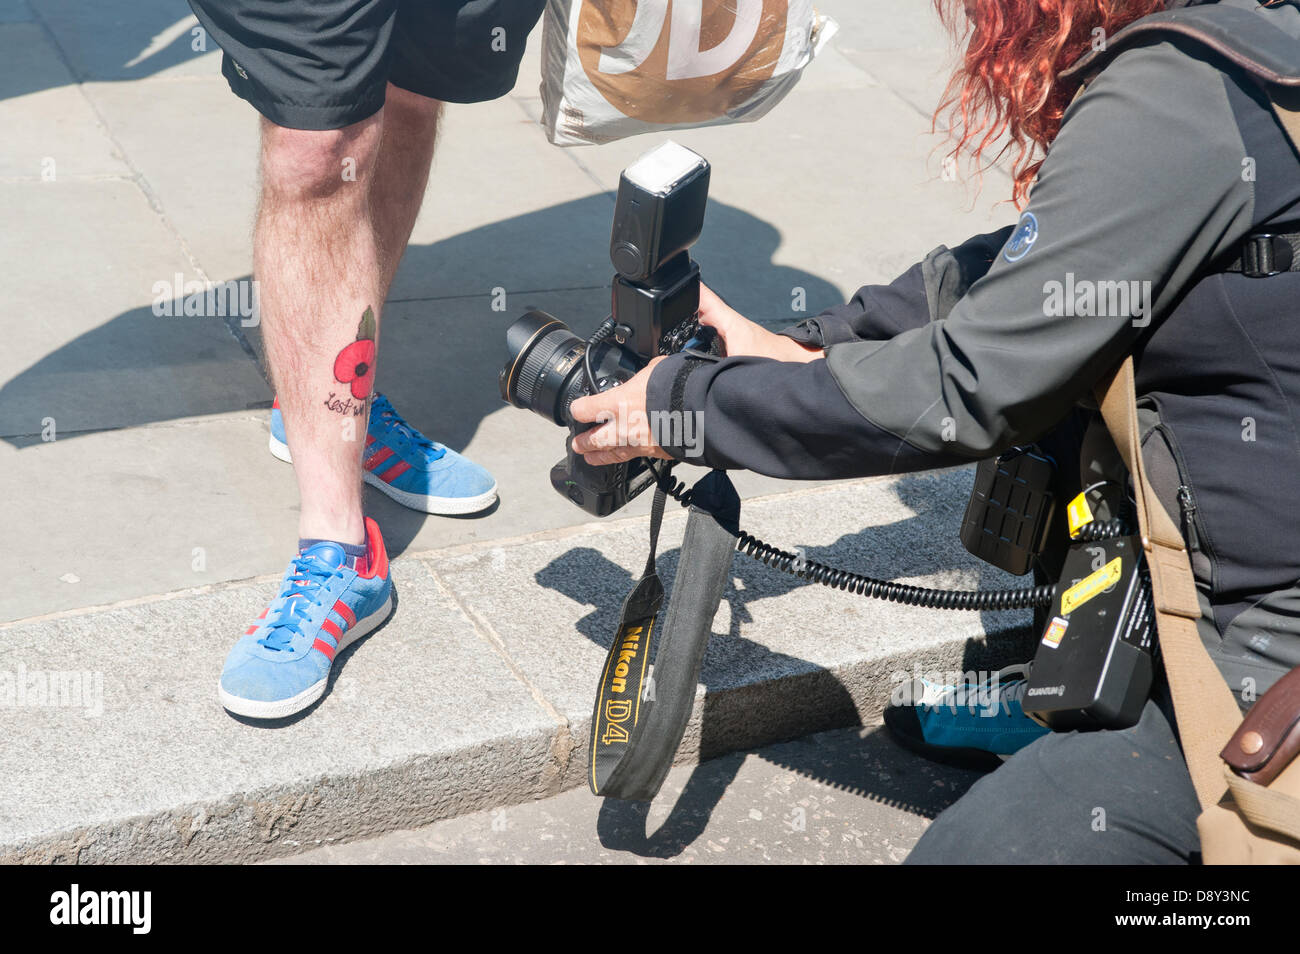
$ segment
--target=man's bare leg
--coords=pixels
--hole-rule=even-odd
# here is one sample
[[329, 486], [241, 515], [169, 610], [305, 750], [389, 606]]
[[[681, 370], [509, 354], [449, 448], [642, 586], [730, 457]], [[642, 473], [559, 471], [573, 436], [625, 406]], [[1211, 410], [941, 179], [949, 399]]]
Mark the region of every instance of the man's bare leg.
[[385, 117], [380, 152], [371, 193], [371, 207], [376, 230], [379, 236], [384, 269], [383, 286], [386, 295], [408, 241], [422, 203], [435, 148], [437, 131], [442, 109], [442, 103], [389, 84], [386, 92]]
[[[301, 504], [299, 536], [349, 543], [363, 543], [361, 452], [366, 434], [366, 392], [357, 398], [350, 382], [335, 376], [340, 353], [362, 334], [372, 333], [377, 348], [381, 306], [420, 207], [431, 161], [440, 103], [389, 86], [390, 103], [378, 115], [338, 131], [300, 131], [263, 123], [262, 196], [254, 239], [255, 272], [260, 282], [264, 342], [298, 479]], [[344, 377], [373, 369], [373, 356], [369, 368], [350, 362]], [[362, 324], [368, 310], [374, 324]]]
[[382, 297], [382, 266], [378, 240], [371, 222], [369, 192], [382, 133], [383, 111], [359, 123], [333, 131], [291, 130], [262, 121], [262, 191], [254, 237], [254, 271], [260, 286], [263, 338], [273, 381], [277, 391], [300, 492], [299, 535], [356, 544], [364, 541], [360, 453], [366, 429], [365, 396], [353, 400], [349, 385], [336, 379], [333, 368], [340, 352], [356, 339], [362, 315], [371, 308], [377, 320]]

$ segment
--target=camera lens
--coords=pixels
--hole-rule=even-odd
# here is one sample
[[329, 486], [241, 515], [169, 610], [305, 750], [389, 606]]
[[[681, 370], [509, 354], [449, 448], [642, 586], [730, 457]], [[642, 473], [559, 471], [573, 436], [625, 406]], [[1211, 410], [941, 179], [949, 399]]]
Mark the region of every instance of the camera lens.
[[564, 418], [573, 396], [568, 394], [574, 382], [570, 380], [575, 371], [580, 375], [585, 342], [571, 331], [562, 321], [544, 312], [530, 311], [507, 329], [508, 359], [500, 374], [499, 382], [502, 399], [517, 407], [533, 411], [563, 426], [567, 423]]
[[[535, 412], [562, 426], [569, 426], [569, 408], [574, 400], [589, 392], [583, 364], [587, 343], [576, 335], [560, 320], [544, 312], [531, 310], [507, 329], [507, 361], [499, 375], [499, 388], [503, 400], [517, 407]], [[597, 342], [591, 353], [593, 375], [601, 391], [630, 379], [646, 362], [638, 355], [610, 340]]]

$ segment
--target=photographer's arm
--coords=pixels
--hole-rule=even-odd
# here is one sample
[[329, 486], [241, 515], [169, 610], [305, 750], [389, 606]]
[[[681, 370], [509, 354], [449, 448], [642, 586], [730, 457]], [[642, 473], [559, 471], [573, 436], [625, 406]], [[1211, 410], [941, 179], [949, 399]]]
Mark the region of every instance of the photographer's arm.
[[[708, 288], [701, 286], [700, 322], [717, 330], [729, 356], [802, 363], [824, 358], [823, 343], [885, 339], [944, 318], [973, 282], [984, 275], [1010, 228], [975, 237], [952, 250], [941, 246], [890, 285], [862, 287], [849, 303], [828, 310], [778, 334], [744, 318]], [[776, 476], [802, 478], [857, 476], [863, 458], [882, 436], [865, 423], [823, 367], [787, 378], [777, 365], [752, 374], [744, 383], [769, 398], [791, 387], [795, 391], [779, 401], [764, 400], [744, 409], [747, 427], [731, 429], [733, 447], [715, 447], [717, 466], [745, 467]], [[577, 401], [572, 409], [579, 420], [596, 420], [599, 414], [617, 417], [624, 424], [607, 432], [596, 428], [577, 438], [576, 449], [588, 453], [588, 463], [606, 464], [641, 456], [669, 457], [651, 437], [648, 416], [629, 413], [646, 407], [677, 408], [677, 431], [671, 422], [659, 432], [702, 437], [702, 428], [680, 426], [682, 406], [671, 402], [671, 391], [646, 395], [651, 368], [614, 391]], [[779, 416], [793, 413], [800, 422], [797, 433], [780, 425]], [[621, 447], [610, 443], [616, 435], [627, 439]], [[676, 447], [677, 456], [685, 456], [689, 448]], [[661, 376], [657, 387], [672, 387]], [[928, 466], [960, 462], [957, 458]]]
[[888, 285], [863, 286], [848, 303], [831, 307], [780, 332], [801, 343], [822, 348], [854, 340], [883, 341], [906, 331], [946, 317], [956, 303], [986, 272], [1011, 233], [1013, 225], [990, 233], [978, 235], [953, 248], [940, 246]]
[[[1163, 316], [1195, 279], [1204, 261], [1235, 248], [1252, 221], [1253, 189], [1240, 175], [1243, 147], [1231, 119], [1220, 73], [1164, 44], [1124, 53], [1072, 107], [1040, 175], [1030, 206], [1037, 237], [1027, 248], [1001, 254], [944, 319], [913, 327], [883, 341], [852, 340], [828, 346], [826, 361], [801, 366], [749, 357], [695, 365], [681, 355], [665, 359], [649, 376], [646, 407], [652, 412], [700, 413], [704, 450], [686, 459], [711, 466], [752, 469], [782, 477], [862, 476], [928, 468], [989, 456], [1019, 442], [1035, 439], [1053, 427], [1107, 370], [1133, 349], [1154, 316]], [[1122, 289], [1130, 306], [1119, 314], [1097, 303], [1118, 301]], [[1094, 308], [1078, 308], [1083, 289]], [[684, 457], [683, 447], [667, 447], [674, 457]]]

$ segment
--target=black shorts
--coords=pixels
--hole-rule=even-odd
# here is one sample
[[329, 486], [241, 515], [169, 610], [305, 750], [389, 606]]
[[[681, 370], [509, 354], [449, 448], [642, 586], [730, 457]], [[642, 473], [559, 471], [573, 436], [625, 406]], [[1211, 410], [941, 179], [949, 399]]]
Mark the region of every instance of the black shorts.
[[224, 51], [222, 70], [233, 91], [278, 126], [312, 130], [336, 129], [363, 120], [382, 108], [387, 82], [430, 98], [459, 103], [487, 101], [504, 95], [514, 86], [527, 37], [544, 9], [545, 0], [190, 0], [190, 5], [206, 32]]

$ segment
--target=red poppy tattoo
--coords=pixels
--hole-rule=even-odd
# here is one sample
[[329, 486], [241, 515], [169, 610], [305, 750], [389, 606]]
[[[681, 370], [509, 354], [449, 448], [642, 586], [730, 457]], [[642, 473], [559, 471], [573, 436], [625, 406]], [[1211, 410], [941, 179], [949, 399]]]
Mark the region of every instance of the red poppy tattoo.
[[353, 398], [364, 401], [370, 396], [374, 379], [376, 351], [376, 324], [372, 309], [368, 307], [362, 317], [358, 328], [357, 339], [342, 349], [335, 360], [333, 371], [335, 378], [340, 382], [349, 385]]

